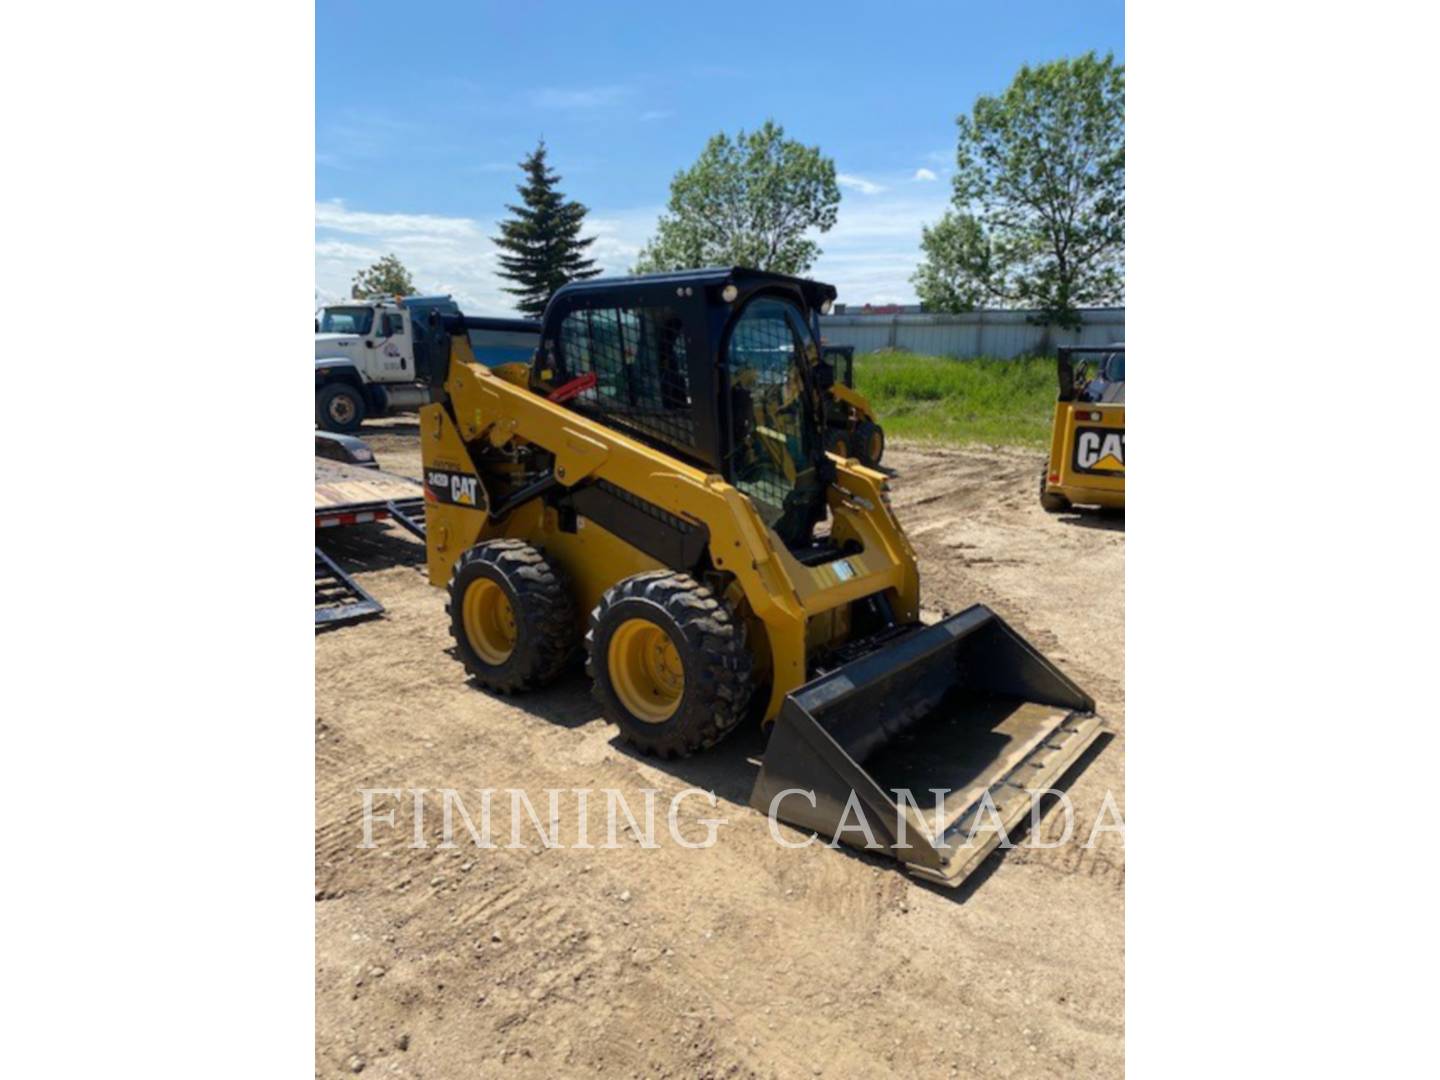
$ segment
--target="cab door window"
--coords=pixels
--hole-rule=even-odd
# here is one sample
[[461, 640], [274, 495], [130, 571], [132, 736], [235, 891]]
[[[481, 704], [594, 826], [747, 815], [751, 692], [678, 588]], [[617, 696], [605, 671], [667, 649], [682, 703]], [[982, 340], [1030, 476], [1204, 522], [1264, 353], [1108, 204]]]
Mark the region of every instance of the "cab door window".
[[807, 346], [803, 320], [790, 302], [762, 296], [749, 303], [730, 332], [725, 359], [730, 395], [731, 441], [730, 474], [738, 489], [748, 494], [767, 523], [774, 526], [785, 513], [796, 489], [806, 485], [813, 456], [809, 398], [801, 367], [812, 360], [813, 346]]
[[337, 307], [325, 309], [321, 319], [319, 331], [323, 333], [340, 333], [362, 335], [370, 333], [373, 320], [373, 310], [368, 307]]

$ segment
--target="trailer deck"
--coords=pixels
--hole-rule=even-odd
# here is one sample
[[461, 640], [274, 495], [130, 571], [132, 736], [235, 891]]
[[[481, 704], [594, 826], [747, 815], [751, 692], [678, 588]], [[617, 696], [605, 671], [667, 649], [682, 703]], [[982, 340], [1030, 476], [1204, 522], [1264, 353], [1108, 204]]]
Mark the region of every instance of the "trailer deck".
[[383, 520], [394, 515], [394, 508], [399, 507], [413, 522], [417, 509], [423, 522], [423, 487], [418, 481], [381, 470], [317, 457], [315, 461], [315, 500], [316, 528], [350, 525]]
[[[374, 468], [318, 457], [315, 461], [315, 530], [391, 520], [424, 541], [424, 502], [422, 485], [418, 481]], [[318, 630], [382, 615], [385, 607], [365, 590], [316, 544], [315, 624]]]

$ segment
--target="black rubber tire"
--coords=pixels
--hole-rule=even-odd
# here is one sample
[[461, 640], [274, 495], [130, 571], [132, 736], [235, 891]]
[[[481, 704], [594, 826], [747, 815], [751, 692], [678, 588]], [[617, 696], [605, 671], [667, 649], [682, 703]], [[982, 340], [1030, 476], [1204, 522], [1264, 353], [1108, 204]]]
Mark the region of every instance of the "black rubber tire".
[[[593, 681], [593, 692], [609, 721], [617, 725], [623, 738], [642, 752], [668, 758], [684, 756], [713, 747], [745, 718], [752, 691], [752, 659], [747, 649], [744, 622], [733, 614], [726, 602], [687, 574], [658, 570], [627, 578], [607, 591], [590, 616], [590, 627], [586, 637], [586, 669]], [[647, 619], [667, 632], [684, 669], [684, 690], [675, 713], [662, 723], [649, 723], [634, 716], [621, 702], [612, 684], [607, 660], [611, 638], [619, 626], [633, 618]]]
[[1047, 474], [1042, 471], [1039, 487], [1039, 498], [1042, 509], [1049, 513], [1059, 513], [1071, 509], [1071, 505], [1068, 499], [1061, 495], [1047, 492]]
[[[482, 542], [464, 553], [455, 565], [447, 590], [447, 608], [457, 655], [468, 674], [483, 688], [506, 694], [530, 690], [554, 681], [577, 651], [578, 615], [566, 578], [541, 550], [515, 538]], [[462, 601], [466, 589], [480, 576], [498, 583], [508, 597], [516, 621], [516, 638], [512, 651], [503, 664], [493, 665], [481, 657], [471, 644], [464, 627]]]
[[[879, 465], [884, 453], [885, 443], [883, 427], [870, 421], [862, 421], [856, 427], [851, 436], [851, 455], [859, 460], [866, 466], [875, 467]], [[870, 444], [878, 436], [879, 450], [872, 456], [869, 450]]]
[[848, 458], [852, 456], [847, 432], [842, 428], [828, 428], [824, 431], [822, 444], [827, 452], [834, 454], [843, 458]]
[[[356, 387], [348, 383], [329, 383], [318, 391], [316, 397], [316, 415], [318, 425], [325, 431], [341, 433], [352, 433], [359, 430], [365, 418], [366, 410], [363, 393]], [[337, 399], [346, 399], [353, 414], [349, 419], [338, 419], [333, 415]]]

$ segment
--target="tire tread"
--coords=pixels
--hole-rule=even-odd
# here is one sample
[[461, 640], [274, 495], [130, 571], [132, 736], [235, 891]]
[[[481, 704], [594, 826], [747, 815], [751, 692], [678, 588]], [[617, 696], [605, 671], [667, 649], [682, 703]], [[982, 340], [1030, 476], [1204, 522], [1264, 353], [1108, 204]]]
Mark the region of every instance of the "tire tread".
[[[592, 680], [592, 693], [604, 708], [607, 719], [618, 727], [624, 739], [643, 753], [669, 758], [685, 756], [716, 746], [745, 717], [752, 690], [752, 660], [746, 644], [744, 626], [719, 597], [688, 574], [662, 570], [632, 576], [609, 588], [591, 614], [585, 639], [586, 669]], [[690, 686], [691, 672], [688, 663], [686, 698], [681, 705], [688, 722], [660, 730], [659, 726], [627, 723], [615, 715], [615, 705], [596, 671], [605, 660], [594, 655], [597, 633], [619, 604], [632, 599], [644, 599], [662, 608], [677, 625], [691, 654], [702, 658], [697, 687]], [[698, 697], [691, 698], [692, 688], [698, 690]]]
[[[480, 687], [504, 694], [524, 692], [554, 681], [574, 654], [578, 617], [570, 589], [562, 572], [548, 560], [543, 551], [519, 539], [498, 539], [480, 543], [466, 551], [455, 564], [446, 591], [446, 612], [462, 665]], [[479, 661], [467, 644], [459, 611], [455, 585], [464, 570], [477, 562], [493, 567], [510, 585], [519, 600], [515, 614], [524, 627], [515, 647], [523, 652], [498, 669]], [[526, 641], [525, 629], [534, 631]]]

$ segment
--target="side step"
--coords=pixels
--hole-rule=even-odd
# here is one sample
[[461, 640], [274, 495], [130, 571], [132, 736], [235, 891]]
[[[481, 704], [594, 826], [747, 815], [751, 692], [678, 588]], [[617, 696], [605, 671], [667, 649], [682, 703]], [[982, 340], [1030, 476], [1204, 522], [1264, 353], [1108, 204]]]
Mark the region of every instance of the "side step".
[[317, 629], [334, 627], [374, 617], [383, 613], [384, 607], [367, 592], [348, 574], [317, 546], [315, 550], [315, 625]]
[[1036, 798], [1055, 785], [1104, 730], [1092, 699], [990, 609], [976, 605], [935, 625], [916, 629], [814, 680], [789, 695], [772, 730], [751, 806], [797, 827], [899, 859], [915, 875], [950, 887], [960, 884], [1002, 840], [997, 819], [1008, 837], [1028, 815]]

